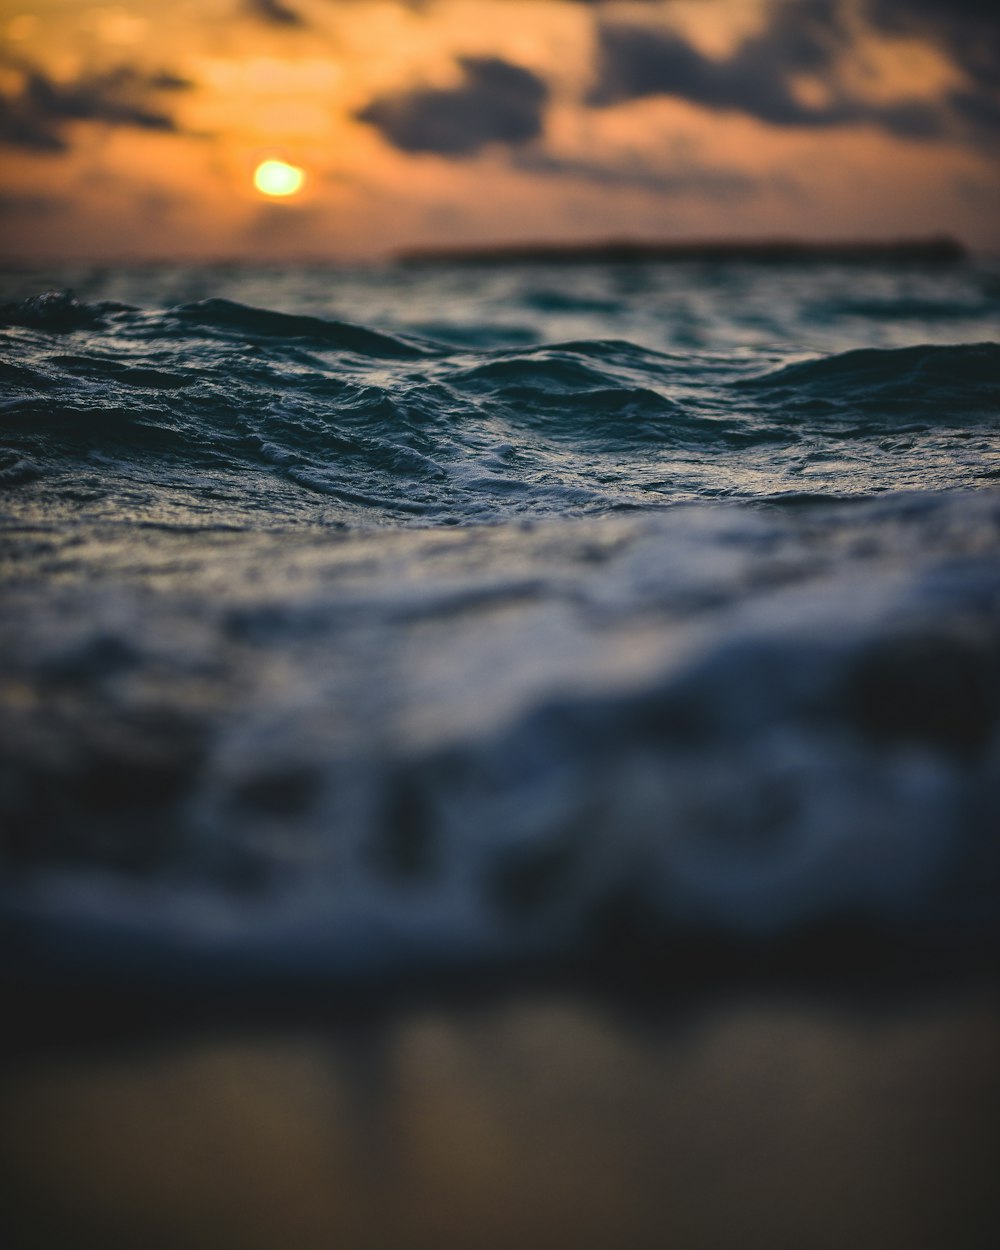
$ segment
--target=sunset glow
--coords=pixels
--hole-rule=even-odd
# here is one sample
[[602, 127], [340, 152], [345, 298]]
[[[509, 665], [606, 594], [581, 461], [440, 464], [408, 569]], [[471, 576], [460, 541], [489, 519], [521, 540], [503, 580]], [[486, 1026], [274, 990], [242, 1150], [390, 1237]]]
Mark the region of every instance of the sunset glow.
[[[950, 233], [976, 248], [1000, 248], [1000, 173], [994, 23], [973, 5], [887, 0], [616, 0], [427, 0], [419, 5], [388, 0], [222, 0], [166, 6], [143, 0], [81, 10], [78, 0], [23, 0], [0, 25], [1, 251], [15, 257], [146, 257], [151, 233], [164, 257], [234, 255], [379, 257], [411, 246], [606, 237], [820, 237]], [[295, 229], [287, 212], [273, 219], [276, 199], [295, 207]]]
[[255, 188], [266, 196], [277, 198], [291, 197], [298, 193], [304, 185], [305, 173], [301, 168], [276, 159], [269, 159], [260, 163], [255, 170], [253, 180]]

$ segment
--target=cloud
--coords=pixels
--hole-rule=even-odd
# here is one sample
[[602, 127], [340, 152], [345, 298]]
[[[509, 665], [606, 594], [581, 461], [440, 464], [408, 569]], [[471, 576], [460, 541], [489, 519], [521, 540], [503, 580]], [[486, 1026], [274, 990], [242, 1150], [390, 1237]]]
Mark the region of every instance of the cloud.
[[976, 82], [991, 81], [995, 86], [1000, 66], [1000, 11], [995, 0], [873, 0], [867, 0], [866, 10], [869, 20], [878, 29], [891, 34], [920, 37], [939, 45]]
[[761, 191], [764, 182], [790, 193], [793, 189], [786, 180], [761, 179], [739, 170], [702, 165], [686, 160], [679, 161], [668, 169], [656, 168], [643, 161], [632, 160], [624, 163], [577, 157], [565, 157], [540, 149], [531, 148], [516, 154], [510, 162], [515, 169], [543, 176], [566, 177], [613, 189], [648, 191], [667, 196], [697, 195], [712, 200], [723, 201], [754, 196]]
[[467, 58], [459, 61], [465, 80], [454, 88], [419, 88], [378, 97], [356, 115], [359, 120], [373, 124], [387, 141], [404, 152], [430, 152], [453, 157], [468, 157], [491, 143], [519, 144], [535, 138], [542, 132], [544, 108], [548, 98], [548, 86], [531, 71], [498, 58]]
[[296, 11], [290, 8], [280, 0], [243, 0], [243, 7], [245, 12], [271, 25], [291, 28], [296, 27], [304, 27], [306, 23], [303, 17]]
[[66, 131], [71, 123], [84, 121], [156, 131], [176, 132], [178, 128], [172, 116], [153, 104], [150, 99], [163, 92], [175, 92], [191, 86], [186, 80], [165, 72], [148, 74], [126, 65], [104, 73], [85, 74], [70, 82], [56, 81], [37, 68], [24, 69], [20, 90], [0, 97], [0, 143], [41, 152], [60, 152], [69, 146]]
[[947, 94], [946, 102], [957, 119], [965, 125], [973, 137], [984, 143], [994, 143], [1000, 133], [1000, 9], [995, 0], [905, 0], [867, 0], [867, 14], [873, 26], [886, 34], [920, 38], [941, 50], [965, 76], [965, 84]]
[[[739, 112], [775, 126], [820, 128], [869, 123], [903, 139], [926, 140], [951, 136], [982, 143], [1000, 129], [1000, 20], [995, 15], [995, 1], [967, 0], [864, 0], [859, 11], [842, 0], [780, 0], [771, 7], [763, 29], [741, 42], [727, 58], [713, 59], [674, 31], [607, 19], [599, 21], [597, 80], [588, 102], [601, 106], [654, 95], [672, 96], [717, 112]], [[882, 35], [915, 37], [938, 47], [967, 77], [966, 85], [933, 101], [913, 97], [875, 104], [845, 89], [838, 75], [838, 63], [858, 51], [857, 27], [850, 17], [860, 11]], [[823, 90], [818, 98], [804, 99], [796, 90], [797, 80], [806, 77], [818, 82]]]
[[0, 193], [0, 217], [28, 217], [33, 218], [54, 213], [66, 207], [67, 201], [62, 198], [41, 193], [19, 192]]
[[782, 3], [773, 9], [764, 30], [741, 43], [727, 59], [709, 58], [679, 34], [642, 26], [606, 23], [599, 27], [599, 78], [590, 102], [601, 105], [652, 95], [671, 95], [714, 110], [743, 112], [775, 125], [829, 126], [857, 119], [857, 104], [836, 96], [821, 104], [806, 104], [796, 96], [791, 83], [798, 74], [825, 78], [849, 41], [834, 0], [808, 0], [801, 4]]

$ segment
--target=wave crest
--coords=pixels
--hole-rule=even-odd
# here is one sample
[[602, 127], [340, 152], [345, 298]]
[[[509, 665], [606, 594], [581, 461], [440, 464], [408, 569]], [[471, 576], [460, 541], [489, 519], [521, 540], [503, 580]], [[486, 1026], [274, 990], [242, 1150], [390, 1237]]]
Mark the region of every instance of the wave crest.
[[861, 349], [788, 365], [758, 377], [739, 381], [734, 384], [741, 391], [758, 394], [771, 403], [785, 403], [794, 396], [813, 397], [831, 405], [849, 405], [872, 416], [916, 416], [947, 420], [959, 417], [996, 416], [1000, 411], [1000, 344], [986, 343], [950, 346], [928, 345], [894, 349]]
[[854, 351], [758, 371], [761, 355], [658, 352], [617, 339], [580, 339], [520, 349], [450, 347], [341, 321], [258, 308], [228, 299], [209, 299], [149, 313], [118, 304], [84, 305], [62, 291], [8, 309], [10, 358], [2, 367], [9, 397], [0, 405], [0, 425], [10, 455], [42, 471], [5, 475], [5, 486], [75, 495], [79, 475], [87, 476], [89, 498], [121, 496], [150, 515], [199, 503], [206, 486], [227, 496], [227, 521], [312, 518], [322, 499], [325, 521], [470, 523], [516, 516], [608, 511], [714, 497], [845, 496], [877, 489], [970, 484], [996, 475], [995, 444], [1000, 408], [1000, 349], [995, 344]]

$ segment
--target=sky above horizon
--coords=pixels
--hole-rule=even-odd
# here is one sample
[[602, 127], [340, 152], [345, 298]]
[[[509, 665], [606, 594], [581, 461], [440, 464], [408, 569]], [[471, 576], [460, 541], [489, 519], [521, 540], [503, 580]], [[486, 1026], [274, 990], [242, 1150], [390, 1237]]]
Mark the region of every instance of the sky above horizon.
[[[8, 259], [372, 258], [415, 246], [609, 238], [883, 238], [949, 233], [975, 248], [1000, 251], [1000, 11], [993, 0], [300, 0], [138, 0], [95, 6], [79, 0], [0, 0], [0, 255]], [[276, 198], [255, 171], [265, 160], [286, 162], [305, 176], [274, 183], [294, 191]]]

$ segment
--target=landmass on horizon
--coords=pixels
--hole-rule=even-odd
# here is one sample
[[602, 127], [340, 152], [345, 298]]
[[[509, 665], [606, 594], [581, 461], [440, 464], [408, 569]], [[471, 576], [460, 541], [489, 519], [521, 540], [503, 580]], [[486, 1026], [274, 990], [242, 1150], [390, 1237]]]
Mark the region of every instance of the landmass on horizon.
[[396, 262], [407, 265], [445, 263], [493, 264], [521, 263], [552, 264], [652, 262], [750, 262], [766, 264], [807, 263], [883, 264], [888, 263], [953, 264], [968, 259], [966, 246], [950, 236], [942, 234], [927, 237], [884, 240], [809, 240], [790, 238], [750, 239], [657, 240], [611, 238], [586, 242], [540, 242], [412, 248], [395, 253]]

